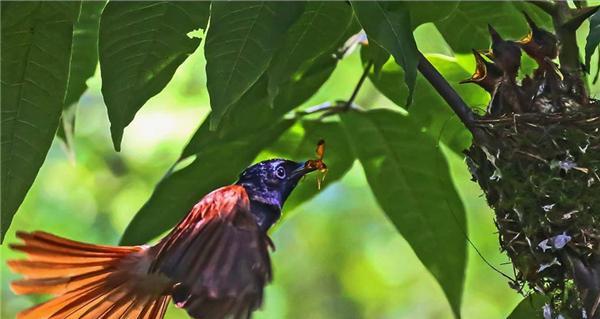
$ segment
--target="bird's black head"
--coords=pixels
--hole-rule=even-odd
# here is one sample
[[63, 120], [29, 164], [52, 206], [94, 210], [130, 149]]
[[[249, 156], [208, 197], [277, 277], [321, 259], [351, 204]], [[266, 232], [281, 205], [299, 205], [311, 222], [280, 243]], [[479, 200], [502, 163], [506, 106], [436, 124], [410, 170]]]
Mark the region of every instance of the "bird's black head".
[[240, 175], [236, 184], [243, 186], [248, 194], [250, 200], [251, 212], [254, 216], [260, 228], [265, 232], [278, 220], [281, 215], [281, 210], [284, 203], [301, 178], [306, 174], [317, 169], [305, 163], [300, 163], [283, 159], [272, 159], [260, 162], [245, 169]]
[[281, 159], [271, 159], [254, 164], [243, 171], [240, 175], [237, 184], [245, 187], [251, 201], [275, 207], [281, 209], [285, 201], [297, 184], [301, 177], [310, 172], [316, 169], [309, 167], [304, 163], [300, 163], [289, 160]]

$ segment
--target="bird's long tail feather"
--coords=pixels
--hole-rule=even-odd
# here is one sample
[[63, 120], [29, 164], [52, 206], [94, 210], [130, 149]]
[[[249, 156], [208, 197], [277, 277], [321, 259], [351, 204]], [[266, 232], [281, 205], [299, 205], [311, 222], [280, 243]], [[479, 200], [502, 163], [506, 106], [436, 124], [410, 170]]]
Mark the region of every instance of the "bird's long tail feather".
[[148, 275], [147, 271], [152, 257], [148, 247], [142, 246], [119, 247], [115, 246], [104, 246], [82, 243], [62, 238], [43, 232], [18, 232], [17, 235], [24, 243], [11, 245], [12, 249], [23, 252], [27, 255], [27, 259], [7, 261], [9, 266], [14, 272], [24, 275], [24, 279], [11, 282], [11, 288], [17, 294], [28, 294], [39, 293], [56, 295], [53, 299], [18, 313], [17, 319], [65, 319], [69, 318], [96, 319], [122, 319], [126, 318], [155, 319], [163, 318], [170, 297], [168, 291], [170, 282], [158, 275]]

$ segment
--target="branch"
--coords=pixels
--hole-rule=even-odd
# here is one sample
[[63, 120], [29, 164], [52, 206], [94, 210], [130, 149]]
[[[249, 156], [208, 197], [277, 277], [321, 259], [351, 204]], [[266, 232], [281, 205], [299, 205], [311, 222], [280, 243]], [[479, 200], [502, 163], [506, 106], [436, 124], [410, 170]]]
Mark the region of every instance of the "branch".
[[322, 112], [321, 119], [331, 115], [347, 111], [358, 108], [358, 107], [354, 102], [364, 82], [368, 75], [370, 70], [373, 65], [373, 61], [371, 59], [365, 66], [363, 72], [352, 93], [348, 100], [338, 100], [334, 102], [336, 103], [327, 102], [307, 108], [306, 110], [296, 112], [297, 116], [303, 116]]
[[[549, 13], [552, 19], [556, 35], [561, 45], [559, 55], [560, 67], [580, 82], [583, 87], [586, 87], [585, 75], [582, 68], [578, 44], [576, 34], [576, 30], [586, 18], [598, 9], [598, 7], [570, 8], [566, 1], [557, 1], [552, 4], [553, 9], [549, 11], [544, 10]], [[539, 6], [537, 2], [530, 2], [533, 3]]]
[[561, 27], [574, 31], [575, 31], [580, 27], [582, 23], [597, 11], [600, 7], [600, 6], [595, 6], [593, 7], [588, 7], [576, 9], [571, 9], [572, 16], [569, 21], [566, 21]]
[[438, 93], [446, 102], [451, 108], [468, 130], [472, 133], [475, 138], [481, 142], [485, 139], [483, 132], [474, 126], [475, 115], [471, 109], [466, 103], [450, 85], [446, 80], [428, 60], [420, 51], [418, 69], [421, 73]]

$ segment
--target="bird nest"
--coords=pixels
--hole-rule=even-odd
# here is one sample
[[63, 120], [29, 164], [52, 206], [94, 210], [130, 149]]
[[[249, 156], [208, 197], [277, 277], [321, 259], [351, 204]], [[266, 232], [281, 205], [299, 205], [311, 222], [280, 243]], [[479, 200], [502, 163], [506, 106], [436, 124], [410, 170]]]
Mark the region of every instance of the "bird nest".
[[[478, 68], [471, 79], [464, 81], [478, 84], [489, 92], [492, 97], [486, 114], [477, 118], [473, 128], [481, 133], [465, 153], [473, 180], [479, 183], [495, 213], [495, 222], [498, 229], [500, 247], [511, 259], [516, 277], [510, 286], [524, 293], [542, 293], [549, 300], [543, 308], [544, 318], [600, 318], [600, 103], [586, 96], [581, 79], [550, 61], [558, 54], [556, 47], [541, 53], [527, 46], [541, 38], [540, 32], [548, 39], [550, 33], [540, 29], [527, 17], [533, 32], [524, 41], [516, 42], [504, 40], [490, 27], [493, 42], [491, 51], [486, 54], [490, 62], [474, 50]], [[527, 76], [520, 81], [516, 80], [515, 66], [519, 68], [520, 50], [524, 51], [538, 62], [539, 68], [532, 77]], [[544, 41], [535, 44], [543, 47]]]
[[495, 220], [499, 233], [500, 248], [509, 255], [516, 272], [514, 288], [521, 290], [526, 285], [551, 297], [554, 311], [559, 312], [581, 312], [582, 302], [573, 281], [573, 274], [563, 255], [567, 252], [578, 257], [588, 264], [592, 257], [600, 253], [600, 107], [591, 107], [569, 114], [545, 114], [535, 113], [480, 119], [476, 124], [489, 139], [485, 145], [473, 144], [466, 153], [469, 167], [474, 178], [484, 190], [489, 204], [495, 210]]

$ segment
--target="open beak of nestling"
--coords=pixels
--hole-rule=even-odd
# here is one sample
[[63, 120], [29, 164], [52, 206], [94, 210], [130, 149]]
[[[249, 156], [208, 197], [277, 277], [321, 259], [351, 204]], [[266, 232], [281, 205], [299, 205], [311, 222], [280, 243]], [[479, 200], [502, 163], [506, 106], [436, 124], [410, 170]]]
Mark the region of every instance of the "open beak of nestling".
[[530, 30], [527, 35], [519, 40], [514, 42], [522, 46], [526, 46], [530, 44], [533, 40], [533, 34]]
[[483, 58], [480, 53], [475, 50], [472, 50], [475, 58], [476, 63], [476, 67], [475, 71], [472, 76], [468, 79], [463, 80], [459, 82], [461, 84], [478, 82], [482, 80], [486, 77], [487, 73], [487, 68]]

